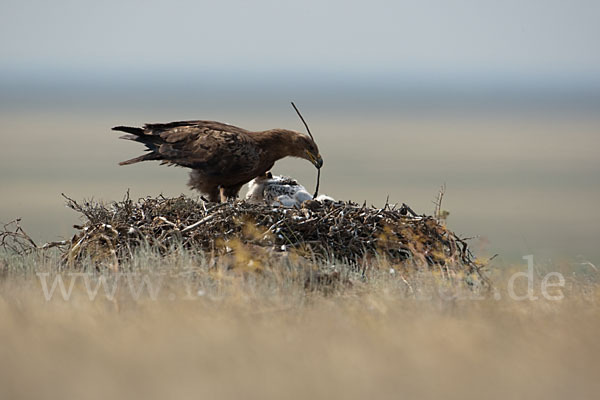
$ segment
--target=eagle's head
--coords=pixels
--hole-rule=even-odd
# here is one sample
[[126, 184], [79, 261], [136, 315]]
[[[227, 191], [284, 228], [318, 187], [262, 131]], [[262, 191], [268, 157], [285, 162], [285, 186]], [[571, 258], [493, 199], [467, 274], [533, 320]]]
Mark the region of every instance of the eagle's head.
[[303, 158], [311, 162], [317, 169], [321, 168], [323, 164], [323, 160], [320, 154], [318, 147], [314, 141], [309, 137], [303, 134], [295, 135], [294, 141], [295, 155], [297, 157]]

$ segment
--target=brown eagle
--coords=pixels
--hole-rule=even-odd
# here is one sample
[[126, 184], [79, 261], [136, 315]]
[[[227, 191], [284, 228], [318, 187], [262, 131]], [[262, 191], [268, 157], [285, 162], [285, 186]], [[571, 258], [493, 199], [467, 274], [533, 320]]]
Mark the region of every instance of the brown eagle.
[[148, 153], [120, 163], [122, 166], [150, 160], [158, 160], [165, 164], [191, 168], [189, 186], [207, 195], [210, 201], [216, 202], [236, 198], [242, 186], [254, 178], [264, 174], [271, 169], [276, 161], [287, 156], [303, 158], [310, 161], [317, 169], [321, 168], [323, 161], [316, 144], [311, 138], [299, 132], [282, 129], [276, 129], [254, 132], [227, 124], [213, 121], [182, 121], [170, 123], [145, 124], [143, 128], [122, 126], [113, 127], [112, 130], [130, 133], [120, 138], [136, 141], [145, 145]]

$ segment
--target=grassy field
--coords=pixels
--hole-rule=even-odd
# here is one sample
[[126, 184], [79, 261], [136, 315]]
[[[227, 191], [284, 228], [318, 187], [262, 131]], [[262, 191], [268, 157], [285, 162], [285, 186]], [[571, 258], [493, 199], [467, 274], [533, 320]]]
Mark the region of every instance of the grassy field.
[[[513, 272], [527, 272], [527, 264], [491, 269], [494, 290], [486, 293], [451, 284], [438, 272], [403, 273], [384, 267], [372, 270], [363, 278], [348, 274], [351, 283], [314, 290], [305, 289], [305, 273], [291, 262], [279, 260], [262, 265], [228, 270], [209, 258], [178, 251], [165, 258], [143, 253], [118, 273], [60, 269], [56, 257], [0, 255], [0, 399], [58, 398], [232, 398], [448, 398], [452, 399], [595, 398], [600, 391], [597, 373], [600, 363], [600, 292], [598, 274], [593, 269], [574, 272], [567, 266], [535, 266], [532, 288], [536, 300], [515, 300], [527, 293], [527, 280], [523, 275], [514, 280], [512, 299], [510, 283]], [[548, 271], [563, 273], [564, 285], [541, 291], [541, 281]], [[51, 289], [58, 276], [64, 283], [64, 294], [59, 285]], [[345, 277], [347, 267], [336, 265]]]

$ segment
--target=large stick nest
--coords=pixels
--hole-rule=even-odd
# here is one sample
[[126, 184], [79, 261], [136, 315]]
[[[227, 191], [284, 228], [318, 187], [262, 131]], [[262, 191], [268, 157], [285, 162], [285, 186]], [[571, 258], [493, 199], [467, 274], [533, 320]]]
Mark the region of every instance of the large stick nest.
[[475, 262], [466, 242], [433, 217], [415, 214], [408, 206], [396, 207], [388, 204], [383, 208], [376, 208], [349, 202], [306, 202], [301, 208], [288, 208], [251, 204], [243, 202], [215, 204], [201, 202], [182, 196], [175, 198], [149, 197], [133, 201], [127, 196], [124, 200], [106, 205], [98, 202], [87, 202], [80, 204], [70, 198], [66, 204], [85, 218], [85, 223], [75, 226], [78, 232], [65, 246], [65, 261], [75, 263], [84, 258], [101, 259], [111, 257], [117, 262], [132, 255], [138, 246], [150, 246], [166, 253], [173, 245], [220, 255], [234, 251], [240, 243], [245, 246], [267, 250], [271, 253], [286, 253], [293, 252], [311, 260], [340, 260], [358, 267], [374, 260], [396, 265], [426, 267], [478, 276], [485, 280], [480, 271], [482, 266]]

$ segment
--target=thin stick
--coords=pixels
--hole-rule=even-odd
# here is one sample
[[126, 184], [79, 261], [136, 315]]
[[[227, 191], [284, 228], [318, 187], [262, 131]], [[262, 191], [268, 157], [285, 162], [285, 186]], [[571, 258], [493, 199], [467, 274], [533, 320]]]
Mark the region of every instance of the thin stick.
[[184, 233], [193, 229], [194, 229], [200, 225], [205, 223], [208, 222], [214, 218], [214, 215], [209, 215], [194, 223], [188, 226], [182, 230], [181, 229], [181, 233]]
[[292, 105], [295, 110], [299, 116], [301, 120], [306, 128], [309, 135], [314, 142], [314, 138], [308, 126], [300, 112], [294, 103], [295, 102], [291, 102]]
[[445, 183], [440, 187], [437, 198], [434, 202], [435, 206], [434, 212], [434, 216], [439, 222], [442, 218], [441, 219], [441, 214], [442, 208], [441, 210], [443, 198], [446, 190], [446, 185]]
[[[291, 104], [297, 113], [299, 117], [303, 123], [311, 139], [314, 141], [314, 138], [306, 122], [298, 109], [294, 103], [295, 102], [291, 102]], [[320, 182], [320, 168], [318, 168], [317, 180], [316, 185], [315, 192], [312, 198], [316, 198], [318, 194]]]
[[[208, 222], [214, 218], [214, 214], [211, 214], [206, 216], [200, 220], [188, 226], [181, 230], [181, 233], [184, 233], [193, 229], [194, 229], [200, 225], [205, 223]], [[221, 207], [230, 204], [228, 203], [220, 203], [206, 210], [206, 214], [207, 214]]]

